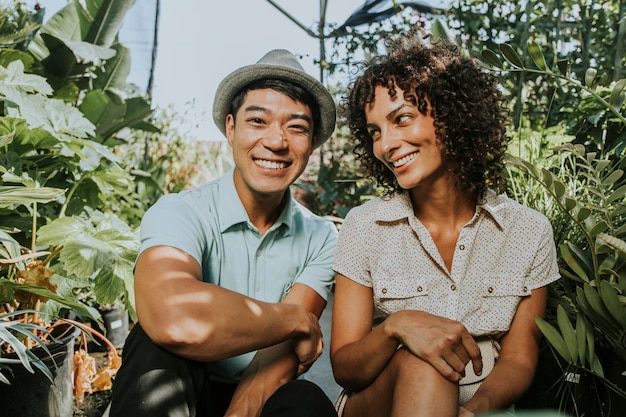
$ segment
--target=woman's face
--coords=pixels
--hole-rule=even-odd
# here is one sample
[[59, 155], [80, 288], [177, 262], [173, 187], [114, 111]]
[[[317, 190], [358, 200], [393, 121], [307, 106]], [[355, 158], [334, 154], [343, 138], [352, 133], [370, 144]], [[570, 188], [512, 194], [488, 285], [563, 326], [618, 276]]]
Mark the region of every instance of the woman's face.
[[437, 139], [435, 132], [434, 121], [430, 114], [430, 104], [427, 115], [422, 114], [413, 103], [404, 99], [404, 91], [396, 87], [396, 96], [390, 97], [387, 87], [379, 86], [375, 90], [374, 100], [365, 109], [367, 128], [373, 140], [373, 149], [375, 156], [387, 166], [395, 175], [400, 186], [405, 189], [434, 186], [438, 181], [448, 181], [443, 164], [441, 153], [441, 145]]

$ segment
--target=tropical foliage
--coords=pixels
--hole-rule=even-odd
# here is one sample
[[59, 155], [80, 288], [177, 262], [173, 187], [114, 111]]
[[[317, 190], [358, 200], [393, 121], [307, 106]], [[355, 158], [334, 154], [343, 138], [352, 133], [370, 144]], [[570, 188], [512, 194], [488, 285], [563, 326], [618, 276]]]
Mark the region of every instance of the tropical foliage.
[[[567, 375], [585, 373], [597, 379], [624, 401], [626, 397], [626, 385], [618, 379], [607, 377], [607, 367], [621, 366], [618, 371], [626, 376], [626, 241], [626, 187], [624, 141], [626, 122], [623, 109], [626, 79], [619, 80], [604, 88], [599, 87], [595, 69], [587, 69], [583, 83], [573, 78], [567, 60], [558, 60], [554, 66], [549, 65], [540, 46], [534, 42], [529, 42], [528, 47], [531, 63], [525, 63], [509, 44], [498, 45], [498, 53], [488, 49], [483, 51], [483, 57], [496, 68], [507, 71], [524, 72], [553, 78], [577, 90], [587, 105], [576, 110], [578, 118], [587, 111], [587, 120], [595, 121], [593, 129], [577, 130], [579, 136], [566, 136], [566, 131], [571, 130], [572, 122], [563, 124], [560, 138], [541, 136], [533, 141], [545, 150], [532, 162], [518, 156], [510, 156], [513, 197], [541, 210], [549, 216], [554, 227], [562, 280], [552, 286], [554, 306], [548, 321], [538, 318], [537, 323], [551, 345], [569, 367], [560, 381], [566, 387]], [[600, 396], [593, 415], [614, 415], [615, 409]], [[584, 404], [574, 404], [573, 411], [584, 413]], [[564, 389], [562, 403], [568, 403], [567, 395], [574, 395]], [[550, 149], [544, 146], [548, 141], [552, 141]], [[534, 142], [526, 136], [526, 144]], [[595, 101], [597, 105], [590, 105], [589, 100]]]
[[125, 141], [120, 133], [128, 129], [155, 129], [145, 122], [152, 112], [146, 97], [127, 95], [125, 81], [131, 66], [128, 48], [118, 42], [118, 31], [133, 0], [91, 0], [84, 2], [73, 0], [36, 31], [41, 12], [31, 15], [33, 25], [24, 25], [32, 30], [25, 39], [20, 31], [15, 38], [31, 42], [5, 42], [0, 54], [0, 259], [0, 304], [4, 320], [0, 340], [4, 349], [16, 350], [27, 369], [32, 360], [18, 342], [42, 344], [33, 330], [44, 330], [50, 323], [71, 313], [83, 317], [97, 318], [99, 313], [82, 302], [81, 293], [89, 292], [100, 306], [122, 301], [134, 317], [132, 270], [138, 244], [136, 229], [138, 219], [149, 203], [136, 193], [135, 176], [116, 153], [117, 146]]

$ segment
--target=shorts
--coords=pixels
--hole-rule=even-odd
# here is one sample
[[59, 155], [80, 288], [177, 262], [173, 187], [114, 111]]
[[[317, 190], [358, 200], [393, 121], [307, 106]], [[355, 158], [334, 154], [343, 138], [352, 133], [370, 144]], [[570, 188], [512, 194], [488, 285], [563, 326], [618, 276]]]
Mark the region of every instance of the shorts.
[[[467, 365], [464, 376], [459, 383], [459, 405], [465, 404], [476, 393], [482, 381], [492, 370], [499, 356], [500, 346], [496, 340], [489, 337], [479, 337], [476, 340], [480, 349], [483, 362], [483, 370], [480, 376], [474, 374], [471, 360]], [[339, 417], [342, 417], [343, 412], [349, 396], [350, 392], [342, 390], [337, 398], [335, 402], [335, 408]]]

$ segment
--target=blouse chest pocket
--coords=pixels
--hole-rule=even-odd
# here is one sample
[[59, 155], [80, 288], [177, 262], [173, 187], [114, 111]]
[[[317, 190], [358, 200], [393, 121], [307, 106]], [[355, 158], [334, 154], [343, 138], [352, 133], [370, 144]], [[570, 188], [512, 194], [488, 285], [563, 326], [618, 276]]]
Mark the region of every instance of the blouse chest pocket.
[[427, 311], [429, 308], [428, 286], [425, 281], [412, 277], [392, 277], [387, 279], [382, 279], [374, 282], [373, 292], [375, 305], [378, 312], [385, 317], [395, 312], [403, 310], [422, 310]]
[[480, 288], [482, 300], [480, 312], [478, 319], [478, 328], [484, 331], [507, 331], [510, 327], [512, 321], [520, 301], [522, 297], [529, 296], [531, 292], [522, 280], [517, 280], [510, 277], [499, 276], [497, 277], [488, 277], [482, 279]]

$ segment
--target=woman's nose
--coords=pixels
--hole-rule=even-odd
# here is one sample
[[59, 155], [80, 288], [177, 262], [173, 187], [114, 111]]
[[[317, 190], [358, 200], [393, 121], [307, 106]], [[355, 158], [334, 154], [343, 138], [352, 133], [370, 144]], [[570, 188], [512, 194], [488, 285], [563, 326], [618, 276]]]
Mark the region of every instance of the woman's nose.
[[399, 137], [398, 132], [394, 129], [385, 129], [380, 132], [380, 136], [378, 140], [379, 145], [381, 152], [385, 155], [389, 154], [399, 146]]

